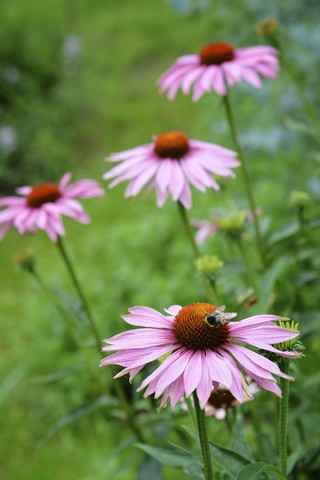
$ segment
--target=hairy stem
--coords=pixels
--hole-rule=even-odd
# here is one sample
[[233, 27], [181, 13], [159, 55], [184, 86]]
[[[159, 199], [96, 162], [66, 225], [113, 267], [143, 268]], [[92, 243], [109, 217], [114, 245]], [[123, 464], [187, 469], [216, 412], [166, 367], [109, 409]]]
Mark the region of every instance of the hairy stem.
[[[282, 398], [280, 399], [279, 410], [279, 447], [280, 469], [285, 479], [287, 476], [287, 430], [288, 416], [289, 394], [289, 381], [284, 378], [280, 378], [280, 384], [282, 392]], [[282, 359], [281, 364], [281, 368], [284, 373], [289, 374], [290, 366], [289, 360], [285, 359]]]
[[[195, 260], [196, 259], [202, 256], [195, 241], [190, 222], [185, 208], [181, 202], [177, 202], [178, 204], [179, 212], [192, 248]], [[214, 284], [207, 279], [204, 279], [204, 284], [207, 296], [209, 301], [214, 305], [219, 304], [217, 292], [215, 288]]]
[[231, 134], [234, 144], [238, 154], [238, 157], [241, 163], [241, 169], [244, 182], [245, 189], [249, 204], [253, 220], [254, 229], [255, 233], [255, 239], [258, 252], [259, 252], [261, 264], [264, 265], [264, 256], [262, 244], [262, 240], [260, 230], [259, 220], [257, 214], [256, 207], [253, 194], [249, 175], [246, 163], [241, 146], [239, 142], [236, 130], [230, 102], [228, 93], [222, 97]]
[[203, 462], [203, 471], [205, 480], [213, 480], [213, 471], [208, 439], [206, 424], [206, 419], [204, 411], [200, 406], [198, 397], [195, 391], [193, 395], [195, 413], [196, 413], [197, 426], [201, 449]]
[[85, 310], [90, 326], [92, 332], [95, 339], [96, 345], [101, 355], [101, 337], [98, 332], [95, 322], [90, 310], [89, 305], [79, 282], [74, 269], [65, 248], [61, 236], [58, 237], [57, 246], [60, 254], [66, 266], [66, 267], [79, 298], [83, 308]]

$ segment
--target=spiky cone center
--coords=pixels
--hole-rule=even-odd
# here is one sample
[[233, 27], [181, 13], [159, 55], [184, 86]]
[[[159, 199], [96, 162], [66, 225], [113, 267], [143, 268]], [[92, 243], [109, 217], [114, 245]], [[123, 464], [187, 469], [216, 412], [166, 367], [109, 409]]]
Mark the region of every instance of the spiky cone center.
[[28, 207], [37, 208], [41, 207], [44, 203], [53, 203], [61, 197], [61, 193], [59, 190], [57, 185], [52, 183], [46, 183], [42, 184], [39, 184], [33, 187], [31, 192], [27, 195], [26, 200]]
[[188, 137], [184, 134], [180, 132], [176, 131], [171, 131], [160, 134], [156, 139], [155, 142], [155, 153], [161, 158], [168, 158], [179, 159], [185, 155], [189, 150], [189, 144]]
[[208, 404], [212, 406], [217, 409], [224, 408], [228, 410], [232, 408], [236, 400], [234, 396], [232, 394], [228, 389], [219, 388], [219, 389], [213, 391], [210, 396], [208, 402]]
[[204, 350], [209, 349], [216, 351], [225, 344], [227, 344], [230, 336], [228, 322], [224, 321], [212, 326], [208, 320], [208, 316], [219, 310], [216, 306], [206, 303], [196, 303], [183, 307], [177, 314], [173, 322], [172, 331], [178, 343], [191, 350]]
[[206, 65], [220, 65], [225, 62], [233, 60], [235, 55], [233, 47], [227, 43], [210, 43], [202, 48], [199, 53], [201, 64]]

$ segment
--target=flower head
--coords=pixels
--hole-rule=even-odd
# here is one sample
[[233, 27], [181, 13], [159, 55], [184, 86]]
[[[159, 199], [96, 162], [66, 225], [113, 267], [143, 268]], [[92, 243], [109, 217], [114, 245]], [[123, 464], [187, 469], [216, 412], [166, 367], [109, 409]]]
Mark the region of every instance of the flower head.
[[275, 17], [267, 17], [260, 22], [255, 26], [255, 30], [258, 35], [265, 36], [269, 36], [273, 34], [279, 30], [279, 22], [277, 18]]
[[[195, 236], [195, 240], [198, 245], [202, 244], [209, 237], [220, 231], [224, 231], [224, 232], [231, 237], [238, 237], [241, 235], [245, 221], [247, 220], [252, 221], [252, 216], [251, 212], [247, 211], [239, 211], [230, 215], [225, 216], [217, 213], [213, 214], [209, 221], [205, 220], [193, 220], [192, 225], [198, 230]], [[261, 213], [260, 209], [256, 209], [257, 215]]]
[[179, 57], [169, 69], [160, 77], [159, 82], [161, 92], [168, 91], [168, 100], [174, 100], [179, 87], [185, 95], [188, 95], [193, 85], [193, 101], [198, 101], [203, 94], [214, 90], [221, 96], [225, 96], [227, 92], [227, 86], [231, 86], [244, 80], [256, 88], [261, 88], [261, 81], [259, 75], [268, 78], [276, 78], [279, 70], [278, 51], [271, 47], [262, 45], [244, 48], [236, 49], [227, 43], [210, 43], [202, 48], [198, 54], [190, 54]]
[[206, 303], [196, 303], [183, 307], [176, 305], [166, 310], [169, 315], [164, 315], [149, 307], [134, 307], [129, 309], [129, 314], [122, 317], [129, 324], [140, 327], [114, 336], [106, 341], [109, 345], [102, 349], [106, 352], [117, 352], [102, 360], [101, 365], [117, 364], [125, 368], [116, 377], [126, 374], [130, 374], [130, 381], [147, 364], [165, 355], [165, 360], [141, 384], [138, 391], [147, 387], [144, 397], [154, 393], [155, 398], [162, 396], [161, 406], [165, 405], [170, 397], [172, 408], [184, 395], [188, 396], [195, 390], [199, 399], [201, 407], [204, 408], [212, 392], [212, 388], [217, 389], [222, 383], [240, 403], [245, 401], [246, 382], [243, 371], [264, 389], [281, 396], [281, 392], [273, 375], [293, 380], [282, 372], [276, 364], [246, 347], [251, 346], [278, 354], [282, 356], [295, 357], [297, 353], [277, 350], [272, 344], [281, 341], [289, 340], [297, 336], [299, 332], [285, 329], [273, 324], [282, 318], [272, 315], [257, 315], [238, 322], [230, 322], [236, 313], [224, 313], [224, 307], [219, 307]]
[[[220, 384], [218, 388], [213, 390], [211, 394], [205, 407], [205, 413], [208, 417], [213, 415], [219, 420], [223, 420], [226, 416], [228, 412], [232, 411], [235, 406], [240, 403], [238, 401], [226, 387]], [[254, 394], [256, 394], [259, 390], [258, 386], [255, 382], [248, 380], [248, 391], [244, 393], [243, 403], [247, 402], [253, 399]]]
[[82, 223], [89, 223], [90, 219], [80, 203], [74, 199], [97, 197], [104, 195], [104, 191], [95, 180], [81, 180], [72, 184], [68, 185], [71, 177], [71, 173], [66, 173], [62, 178], [58, 184], [52, 183], [44, 183], [33, 186], [27, 186], [16, 189], [20, 197], [5, 197], [0, 200], [0, 207], [6, 207], [0, 213], [0, 240], [12, 224], [20, 234], [35, 233], [38, 229], [45, 230], [52, 241], [57, 241], [58, 236], [63, 236], [65, 232], [61, 217], [63, 215], [69, 216]]
[[191, 207], [191, 196], [190, 183], [200, 191], [204, 191], [208, 188], [220, 189], [212, 174], [222, 177], [234, 177], [232, 168], [239, 166], [239, 162], [235, 157], [235, 152], [214, 144], [191, 139], [181, 132], [169, 131], [158, 136], [149, 144], [145, 144], [129, 150], [114, 154], [107, 158], [108, 161], [121, 163], [107, 172], [102, 178], [107, 179], [114, 179], [110, 185], [110, 189], [122, 181], [130, 180], [125, 193], [125, 197], [136, 196], [146, 184], [149, 190], [155, 188], [157, 196], [157, 206], [162, 207], [170, 193], [174, 201], [179, 201], [187, 208]]

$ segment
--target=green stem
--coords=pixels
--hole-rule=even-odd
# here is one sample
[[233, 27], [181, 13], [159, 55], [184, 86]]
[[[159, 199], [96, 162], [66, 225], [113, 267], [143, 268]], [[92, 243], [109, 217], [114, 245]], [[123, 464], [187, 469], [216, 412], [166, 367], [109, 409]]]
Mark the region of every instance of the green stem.
[[59, 312], [65, 324], [66, 329], [73, 341], [75, 345], [79, 348], [83, 347], [82, 346], [81, 342], [78, 336], [73, 327], [68, 314], [57, 299], [51, 290], [46, 284], [36, 270], [33, 268], [28, 270], [34, 278], [39, 286], [45, 293], [57, 309]]
[[[96, 342], [97, 347], [101, 356], [104, 357], [104, 353], [101, 350], [101, 343], [99, 334], [92, 315], [87, 301], [76, 275], [71, 262], [68, 256], [65, 248], [62, 241], [61, 237], [58, 237], [58, 241], [57, 243], [58, 249], [64, 261], [80, 300], [89, 320], [90, 326]], [[129, 403], [124, 392], [119, 384], [115, 381], [115, 388], [118, 396], [126, 413], [126, 420], [129, 427], [135, 434], [139, 440], [143, 442], [143, 438], [141, 433], [138, 428], [135, 422], [135, 418], [133, 409]]]
[[[287, 476], [287, 430], [288, 416], [289, 394], [289, 381], [283, 378], [280, 378], [280, 385], [282, 392], [282, 398], [280, 399], [279, 410], [279, 449], [280, 465], [280, 469], [285, 479]], [[289, 374], [290, 366], [289, 360], [286, 359], [282, 359], [281, 364], [281, 368], [284, 373]]]
[[85, 311], [90, 324], [91, 329], [95, 339], [96, 345], [98, 349], [100, 354], [103, 356], [101, 353], [101, 338], [102, 338], [99, 334], [92, 315], [88, 304], [74, 270], [71, 262], [68, 256], [61, 237], [58, 237], [57, 246], [59, 251], [64, 262], [78, 295], [81, 302], [82, 306]]
[[[180, 215], [186, 231], [188, 237], [192, 248], [195, 260], [196, 259], [202, 256], [195, 241], [192, 229], [187, 213], [186, 209], [181, 202], [177, 202]], [[206, 291], [207, 296], [210, 303], [214, 304], [219, 304], [218, 297], [214, 284], [206, 279], [204, 279], [204, 284]]]
[[292, 67], [290, 63], [284, 53], [282, 48], [280, 47], [281, 58], [284, 65], [287, 71], [289, 76], [294, 84], [299, 95], [305, 111], [310, 122], [313, 127], [316, 134], [316, 139], [319, 141], [320, 130], [319, 119], [318, 119], [312, 104], [307, 97], [304, 92], [304, 90], [297, 73]]
[[239, 248], [240, 253], [242, 257], [244, 263], [246, 267], [247, 273], [250, 280], [252, 286], [256, 294], [258, 295], [258, 287], [254, 271], [249, 258], [248, 257], [246, 250], [240, 237], [236, 237], [236, 242]]
[[213, 480], [213, 472], [208, 439], [206, 424], [206, 420], [204, 410], [200, 406], [198, 396], [194, 391], [193, 395], [195, 414], [196, 412], [197, 426], [201, 449], [203, 462], [203, 471], [205, 480]]
[[228, 93], [222, 97], [231, 134], [232, 138], [238, 154], [238, 157], [241, 163], [241, 169], [244, 181], [245, 189], [249, 204], [253, 219], [254, 228], [255, 234], [256, 245], [260, 256], [261, 264], [264, 265], [264, 255], [262, 245], [262, 240], [260, 230], [259, 220], [257, 215], [256, 208], [249, 175], [242, 149], [239, 142], [232, 113], [231, 106]]
[[190, 397], [185, 397], [185, 399], [188, 409], [188, 414], [189, 412], [195, 425], [197, 425], [196, 417], [195, 414], [195, 410], [192, 401]]
[[53, 304], [56, 307], [65, 323], [66, 329], [77, 347], [83, 354], [84, 356], [92, 376], [97, 382], [99, 386], [102, 393], [106, 392], [105, 391], [105, 387], [100, 377], [97, 372], [97, 369], [92, 367], [90, 360], [88, 357], [87, 349], [85, 349], [82, 342], [74, 328], [69, 316], [69, 312], [65, 308], [60, 302], [47, 284], [43, 280], [34, 267], [32, 268], [28, 268], [29, 273], [34, 277], [39, 286], [45, 293]]

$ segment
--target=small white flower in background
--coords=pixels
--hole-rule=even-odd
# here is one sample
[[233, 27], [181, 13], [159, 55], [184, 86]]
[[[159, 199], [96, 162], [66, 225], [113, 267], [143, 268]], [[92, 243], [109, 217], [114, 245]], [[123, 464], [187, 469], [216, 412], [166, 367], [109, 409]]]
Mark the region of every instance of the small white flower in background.
[[0, 150], [1, 150], [7, 153], [10, 153], [15, 150], [15, 149], [17, 145], [17, 134], [15, 128], [9, 125], [5, 125], [1, 127], [0, 128]]
[[82, 43], [81, 39], [78, 35], [72, 34], [67, 36], [64, 40], [64, 42], [62, 48], [62, 55], [65, 59], [69, 60], [73, 60], [80, 54], [82, 47]]
[[20, 69], [16, 67], [11, 66], [9, 67], [4, 68], [3, 72], [3, 76], [6, 82], [13, 84], [18, 84], [21, 78], [21, 73]]

